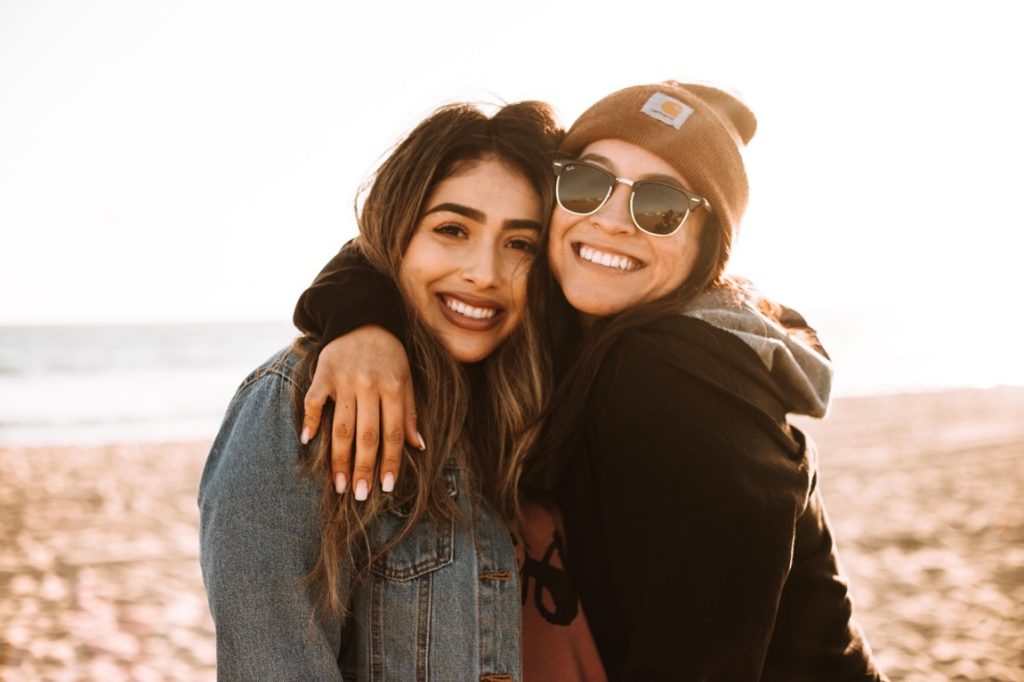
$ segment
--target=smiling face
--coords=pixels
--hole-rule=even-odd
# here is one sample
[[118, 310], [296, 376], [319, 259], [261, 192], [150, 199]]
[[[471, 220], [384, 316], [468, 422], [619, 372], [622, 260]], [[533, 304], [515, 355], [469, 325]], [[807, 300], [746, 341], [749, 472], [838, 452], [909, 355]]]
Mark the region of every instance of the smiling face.
[[502, 343], [521, 321], [525, 310], [528, 273], [539, 244], [543, 213], [540, 197], [522, 175], [491, 156], [464, 167], [438, 184], [427, 200], [401, 264], [398, 277], [402, 293], [419, 318], [437, 337], [457, 361], [469, 363], [483, 360]]
[[[629, 205], [631, 188], [620, 183], [600, 210], [588, 216], [575, 216], [556, 205], [552, 216], [548, 254], [553, 272], [570, 304], [585, 315], [601, 317], [616, 314], [637, 305], [658, 299], [679, 288], [694, 269], [697, 262], [701, 234], [707, 214], [699, 208], [692, 212], [680, 230], [671, 236], [653, 236], [640, 231], [632, 221]], [[616, 139], [601, 139], [585, 147], [579, 158], [605, 168], [616, 176], [638, 181], [649, 180], [673, 184], [692, 191], [683, 177], [665, 160], [641, 147]]]

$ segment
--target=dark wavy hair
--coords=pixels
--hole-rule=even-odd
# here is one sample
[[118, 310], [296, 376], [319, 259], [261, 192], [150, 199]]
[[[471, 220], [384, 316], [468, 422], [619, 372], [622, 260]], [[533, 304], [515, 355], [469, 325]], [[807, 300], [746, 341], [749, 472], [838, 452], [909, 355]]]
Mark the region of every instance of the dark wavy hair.
[[[321, 517], [323, 524], [320, 552], [310, 577], [317, 595], [317, 609], [323, 615], [346, 611], [338, 592], [347, 579], [361, 580], [372, 561], [400, 543], [416, 524], [459, 519], [457, 505], [448, 492], [442, 472], [452, 457], [469, 472], [473, 491], [510, 522], [520, 515], [520, 482], [527, 453], [532, 451], [539, 429], [539, 419], [550, 388], [550, 356], [539, 322], [545, 312], [537, 278], [547, 277], [547, 268], [532, 268], [528, 288], [529, 301], [523, 321], [489, 357], [473, 366], [460, 365], [410, 310], [410, 364], [413, 369], [418, 421], [429, 447], [425, 452], [403, 454], [403, 474], [393, 495], [372, 494], [366, 502], [356, 503], [351, 494], [338, 498], [330, 480], [330, 437], [316, 439], [304, 456], [303, 474], [317, 479], [322, 487]], [[546, 211], [553, 203], [552, 163], [561, 132], [548, 105], [538, 102], [522, 102], [504, 106], [490, 117], [471, 104], [453, 104], [438, 109], [400, 142], [361, 189], [356, 208], [360, 234], [354, 244], [376, 269], [397, 283], [401, 263], [430, 195], [440, 182], [485, 160], [497, 160], [522, 176], [538, 194]], [[372, 547], [367, 533], [369, 524], [387, 505], [402, 505], [404, 524], [383, 546]], [[316, 366], [318, 339], [307, 337], [296, 342], [298, 385], [308, 385]], [[321, 433], [331, 433], [332, 407], [322, 413]], [[297, 390], [292, 396], [299, 414], [303, 396]]]

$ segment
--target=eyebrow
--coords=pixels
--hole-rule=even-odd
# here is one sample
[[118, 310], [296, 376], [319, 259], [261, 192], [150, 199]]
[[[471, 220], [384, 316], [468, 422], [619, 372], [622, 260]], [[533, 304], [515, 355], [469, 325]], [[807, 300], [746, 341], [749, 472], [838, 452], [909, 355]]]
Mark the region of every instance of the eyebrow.
[[[431, 208], [423, 214], [427, 215], [440, 212], [452, 212], [470, 219], [479, 223], [484, 223], [487, 219], [487, 214], [478, 209], [451, 202], [446, 202], [437, 205]], [[528, 229], [539, 232], [543, 229], [540, 222], [526, 219], [510, 219], [503, 222], [503, 229]]]
[[[639, 181], [652, 182], [659, 182], [676, 186], [682, 189], [687, 189], [679, 180], [669, 175], [663, 174], [652, 174], [643, 176]], [[596, 161], [605, 166], [610, 170], [614, 166], [610, 159], [598, 154], [593, 153], [589, 153], [578, 159], [581, 161]]]

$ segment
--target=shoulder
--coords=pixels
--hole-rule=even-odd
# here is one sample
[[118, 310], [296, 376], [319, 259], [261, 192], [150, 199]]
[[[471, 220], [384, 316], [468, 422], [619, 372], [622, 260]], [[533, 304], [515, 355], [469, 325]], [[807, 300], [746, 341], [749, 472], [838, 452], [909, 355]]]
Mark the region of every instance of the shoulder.
[[628, 330], [616, 343], [616, 351], [622, 356], [635, 357], [646, 363], [651, 363], [689, 374], [710, 384], [732, 391], [746, 381], [770, 380], [767, 370], [752, 349], [733, 334], [705, 320], [680, 314], [666, 316]]
[[[593, 389], [588, 397], [592, 425], [604, 431], [634, 433], [641, 431], [647, 433], [686, 429], [691, 434], [697, 429], [717, 430], [719, 421], [731, 418], [736, 407], [714, 381], [709, 381], [700, 361], [690, 352], [700, 347], [693, 336], [669, 334], [660, 324], [629, 330], [613, 343], [598, 368]], [[704, 418], [697, 420], [685, 418], [700, 413]]]
[[291, 345], [277, 351], [245, 377], [237, 388], [234, 398], [236, 399], [250, 391], [267, 390], [273, 388], [287, 388], [291, 390], [304, 390], [309, 380], [298, 377], [298, 367], [301, 361], [301, 353], [295, 346]]
[[299, 419], [294, 396], [303, 396], [309, 385], [310, 377], [301, 375], [299, 370], [302, 359], [302, 351], [293, 344], [276, 352], [252, 371], [241, 381], [229, 403], [225, 417], [225, 423], [237, 418], [241, 412], [251, 412], [255, 410], [280, 413], [283, 418], [292, 419]]
[[[587, 466], [607, 477], [604, 484], [628, 488], [635, 495], [663, 494], [662, 502], [689, 497], [693, 505], [703, 508], [746, 510], [753, 514], [777, 514], [780, 519], [790, 519], [806, 498], [811, 464], [804, 446], [785, 424], [758, 405], [759, 389], [748, 380], [730, 376], [732, 351], [741, 359], [744, 347], [732, 348], [732, 337], [698, 320], [658, 321], [627, 332], [607, 355], [590, 394], [586, 411]], [[624, 468], [643, 472], [641, 479], [629, 487], [622, 483]], [[713, 352], [717, 344], [729, 349], [725, 352]]]
[[[805, 450], [789, 429], [744, 397], [742, 384], [732, 387], [716, 374], [723, 369], [700, 364], [708, 343], [719, 341], [717, 334], [694, 321], [629, 331], [607, 355], [587, 400], [582, 437], [584, 442], [574, 475], [593, 483], [605, 495], [644, 505], [660, 515], [670, 506], [698, 515], [723, 512], [737, 519], [757, 519], [789, 524], [807, 497], [810, 469]], [[710, 366], [721, 362], [721, 357], [708, 360]], [[692, 351], [698, 359], [685, 356]]]
[[642, 381], [655, 391], [679, 392], [681, 383], [688, 390], [698, 389], [733, 394], [745, 383], [767, 374], [754, 352], [735, 336], [702, 320], [675, 314], [627, 330], [612, 344], [597, 373], [599, 383], [621, 386]]
[[293, 477], [297, 473], [301, 451], [299, 440], [300, 417], [295, 403], [298, 384], [295, 372], [300, 356], [290, 347], [276, 353], [247, 376], [241, 383], [229, 404], [209, 454], [201, 483], [201, 493], [214, 487], [230, 489], [243, 483], [257, 489], [265, 490], [278, 488], [284, 479]]
[[[666, 317], [628, 330], [613, 344], [598, 370], [591, 398], [591, 415], [608, 428], [651, 429], [680, 438], [702, 436], [719, 440], [726, 434], [746, 434], [759, 440], [767, 436], [790, 452], [798, 448], [785, 427], [785, 410], [771, 391], [773, 381], [754, 351], [735, 336], [704, 321], [679, 315]], [[628, 426], [620, 423], [629, 418]]]

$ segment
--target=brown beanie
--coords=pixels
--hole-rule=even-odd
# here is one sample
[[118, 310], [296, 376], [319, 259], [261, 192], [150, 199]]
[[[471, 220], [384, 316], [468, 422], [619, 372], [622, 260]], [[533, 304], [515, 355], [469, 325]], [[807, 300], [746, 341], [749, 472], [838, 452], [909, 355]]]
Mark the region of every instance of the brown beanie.
[[687, 180], [693, 191], [707, 199], [722, 230], [726, 255], [731, 251], [731, 243], [747, 204], [748, 185], [740, 150], [752, 137], [756, 128], [756, 121], [752, 112], [736, 96], [707, 85], [666, 81], [661, 84], [633, 86], [616, 92], [600, 100], [581, 115], [569, 130], [560, 147], [561, 153], [576, 156], [591, 142], [608, 138], [619, 139], [639, 146], [663, 158]]

